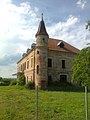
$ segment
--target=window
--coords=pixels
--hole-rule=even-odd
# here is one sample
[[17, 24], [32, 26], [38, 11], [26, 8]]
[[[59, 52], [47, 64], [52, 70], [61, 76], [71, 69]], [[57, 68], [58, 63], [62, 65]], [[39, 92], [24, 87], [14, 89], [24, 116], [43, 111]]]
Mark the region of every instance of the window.
[[21, 72], [22, 70], [22, 64], [21, 66]]
[[62, 60], [62, 68], [65, 68], [65, 60]]
[[39, 65], [37, 65], [37, 74], [39, 74]]
[[32, 80], [32, 75], [31, 77], [31, 82]]
[[62, 48], [64, 47], [64, 45], [63, 41], [61, 41], [56, 45]]
[[29, 67], [29, 61], [27, 61], [27, 70]]
[[24, 70], [26, 70], [26, 61], [24, 64]]
[[50, 57], [48, 60], [48, 67], [52, 67], [52, 59]]
[[37, 51], [37, 54], [39, 54], [39, 51]]
[[24, 71], [24, 62], [22, 65], [22, 71]]
[[33, 65], [33, 58], [31, 58], [31, 68]]

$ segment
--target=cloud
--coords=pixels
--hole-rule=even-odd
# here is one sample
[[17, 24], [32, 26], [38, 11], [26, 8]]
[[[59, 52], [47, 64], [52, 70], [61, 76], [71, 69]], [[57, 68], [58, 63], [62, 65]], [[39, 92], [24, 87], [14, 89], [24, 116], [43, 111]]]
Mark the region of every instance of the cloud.
[[13, 77], [12, 78], [17, 76], [11, 76], [13, 75], [11, 74], [17, 73], [16, 66], [16, 64], [12, 64], [10, 65], [0, 67], [0, 76], [5, 78], [9, 78]]
[[20, 58], [20, 53], [22, 53], [26, 51], [27, 47], [30, 47], [30, 45], [34, 40], [36, 38], [34, 38], [36, 30], [35, 31], [38, 21], [38, 16], [37, 18], [38, 10], [36, 7], [31, 7], [31, 6], [30, 2], [23, 2], [20, 4], [18, 6], [12, 3], [12, 0], [0, 0], [0, 73], [3, 77], [4, 75], [4, 70], [11, 76], [9, 73], [13, 71], [12, 70], [10, 71], [11, 67], [12, 69], [12, 65], [13, 65], [15, 69], [14, 71], [16, 70], [15, 65], [16, 67], [16, 63]]
[[84, 9], [87, 2], [86, 0], [78, 0], [76, 4], [77, 4], [77, 7], [81, 7], [79, 8]]
[[[14, 51], [15, 53], [15, 50], [19, 52], [22, 49], [19, 47], [24, 46], [21, 44], [26, 43], [23, 45], [26, 45], [28, 41], [29, 42], [31, 43], [34, 39], [35, 32], [35, 28], [37, 24], [38, 20], [37, 13], [38, 13], [38, 9], [36, 7], [32, 8], [29, 2], [24, 2], [17, 6], [14, 4], [13, 4], [11, 0], [7, 0], [5, 1], [1, 0], [0, 3], [0, 46], [1, 44], [0, 51], [0, 55], [3, 56], [7, 54], [13, 54]], [[16, 46], [17, 48], [19, 50], [16, 50]], [[12, 52], [11, 51], [12, 49]]]
[[86, 37], [88, 33], [89, 32], [85, 30], [85, 25], [81, 25], [80, 23], [80, 19], [79, 18], [72, 15], [70, 15], [65, 22], [59, 22], [49, 27], [48, 28], [47, 30], [49, 31], [50, 37], [61, 39], [80, 49], [83, 49], [81, 48], [86, 47]]
[[20, 54], [15, 54], [11, 55], [7, 55], [0, 59], [0, 66], [4, 66], [13, 64], [14, 62], [16, 65], [16, 61], [18, 61], [21, 56]]

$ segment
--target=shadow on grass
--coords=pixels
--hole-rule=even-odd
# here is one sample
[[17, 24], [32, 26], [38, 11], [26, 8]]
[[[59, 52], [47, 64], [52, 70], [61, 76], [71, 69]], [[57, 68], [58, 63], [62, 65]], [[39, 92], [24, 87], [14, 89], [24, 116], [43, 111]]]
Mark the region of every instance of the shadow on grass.
[[[70, 83], [63, 83], [55, 82], [57, 83], [52, 83], [52, 84], [48, 86], [48, 91], [59, 91], [72, 92], [84, 92], [85, 90], [85, 88], [81, 86], [77, 86], [73, 85]], [[88, 92], [90, 92], [90, 89], [88, 89]]]

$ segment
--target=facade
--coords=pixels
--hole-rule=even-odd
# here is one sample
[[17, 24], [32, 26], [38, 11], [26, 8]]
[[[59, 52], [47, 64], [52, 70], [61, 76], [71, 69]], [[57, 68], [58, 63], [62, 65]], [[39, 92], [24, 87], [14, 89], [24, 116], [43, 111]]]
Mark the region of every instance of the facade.
[[36, 38], [36, 43], [34, 43], [31, 45], [31, 49], [27, 49], [27, 52], [23, 54], [21, 59], [17, 62], [17, 68], [18, 72], [24, 72], [24, 74], [26, 78], [26, 83], [28, 83], [30, 81], [34, 82], [36, 87], [38, 85], [39, 88], [46, 88], [49, 83], [54, 81], [67, 82], [71, 82], [72, 78], [71, 77], [72, 69], [71, 71], [72, 64], [72, 60], [73, 62], [74, 57], [79, 51], [78, 49], [65, 42], [66, 41], [50, 38], [46, 30], [45, 24], [42, 15], [42, 18], [39, 24], [38, 30], [35, 36]]

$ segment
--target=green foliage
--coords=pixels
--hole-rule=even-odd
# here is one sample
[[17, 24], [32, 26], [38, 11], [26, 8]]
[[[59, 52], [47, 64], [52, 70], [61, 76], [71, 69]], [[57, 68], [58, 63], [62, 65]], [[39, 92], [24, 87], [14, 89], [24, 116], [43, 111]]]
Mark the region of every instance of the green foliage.
[[0, 86], [8, 86], [10, 84], [10, 80], [3, 80], [0, 82]]
[[0, 77], [0, 81], [2, 81], [2, 77]]
[[10, 85], [16, 85], [17, 84], [17, 80], [11, 80]]
[[88, 20], [86, 24], [86, 30], [87, 28], [90, 32], [90, 20]]
[[85, 86], [89, 86], [90, 84], [90, 47], [89, 47], [82, 49], [76, 57], [73, 63], [72, 70], [73, 70], [72, 79], [76, 81], [81, 82], [82, 85]]
[[29, 81], [25, 86], [25, 88], [30, 89], [34, 89], [34, 83], [31, 81]]
[[21, 85], [25, 85], [25, 77], [24, 73], [18, 73], [18, 77], [17, 84], [23, 86]]
[[5, 82], [1, 81], [0, 84], [0, 86], [6, 86]]

